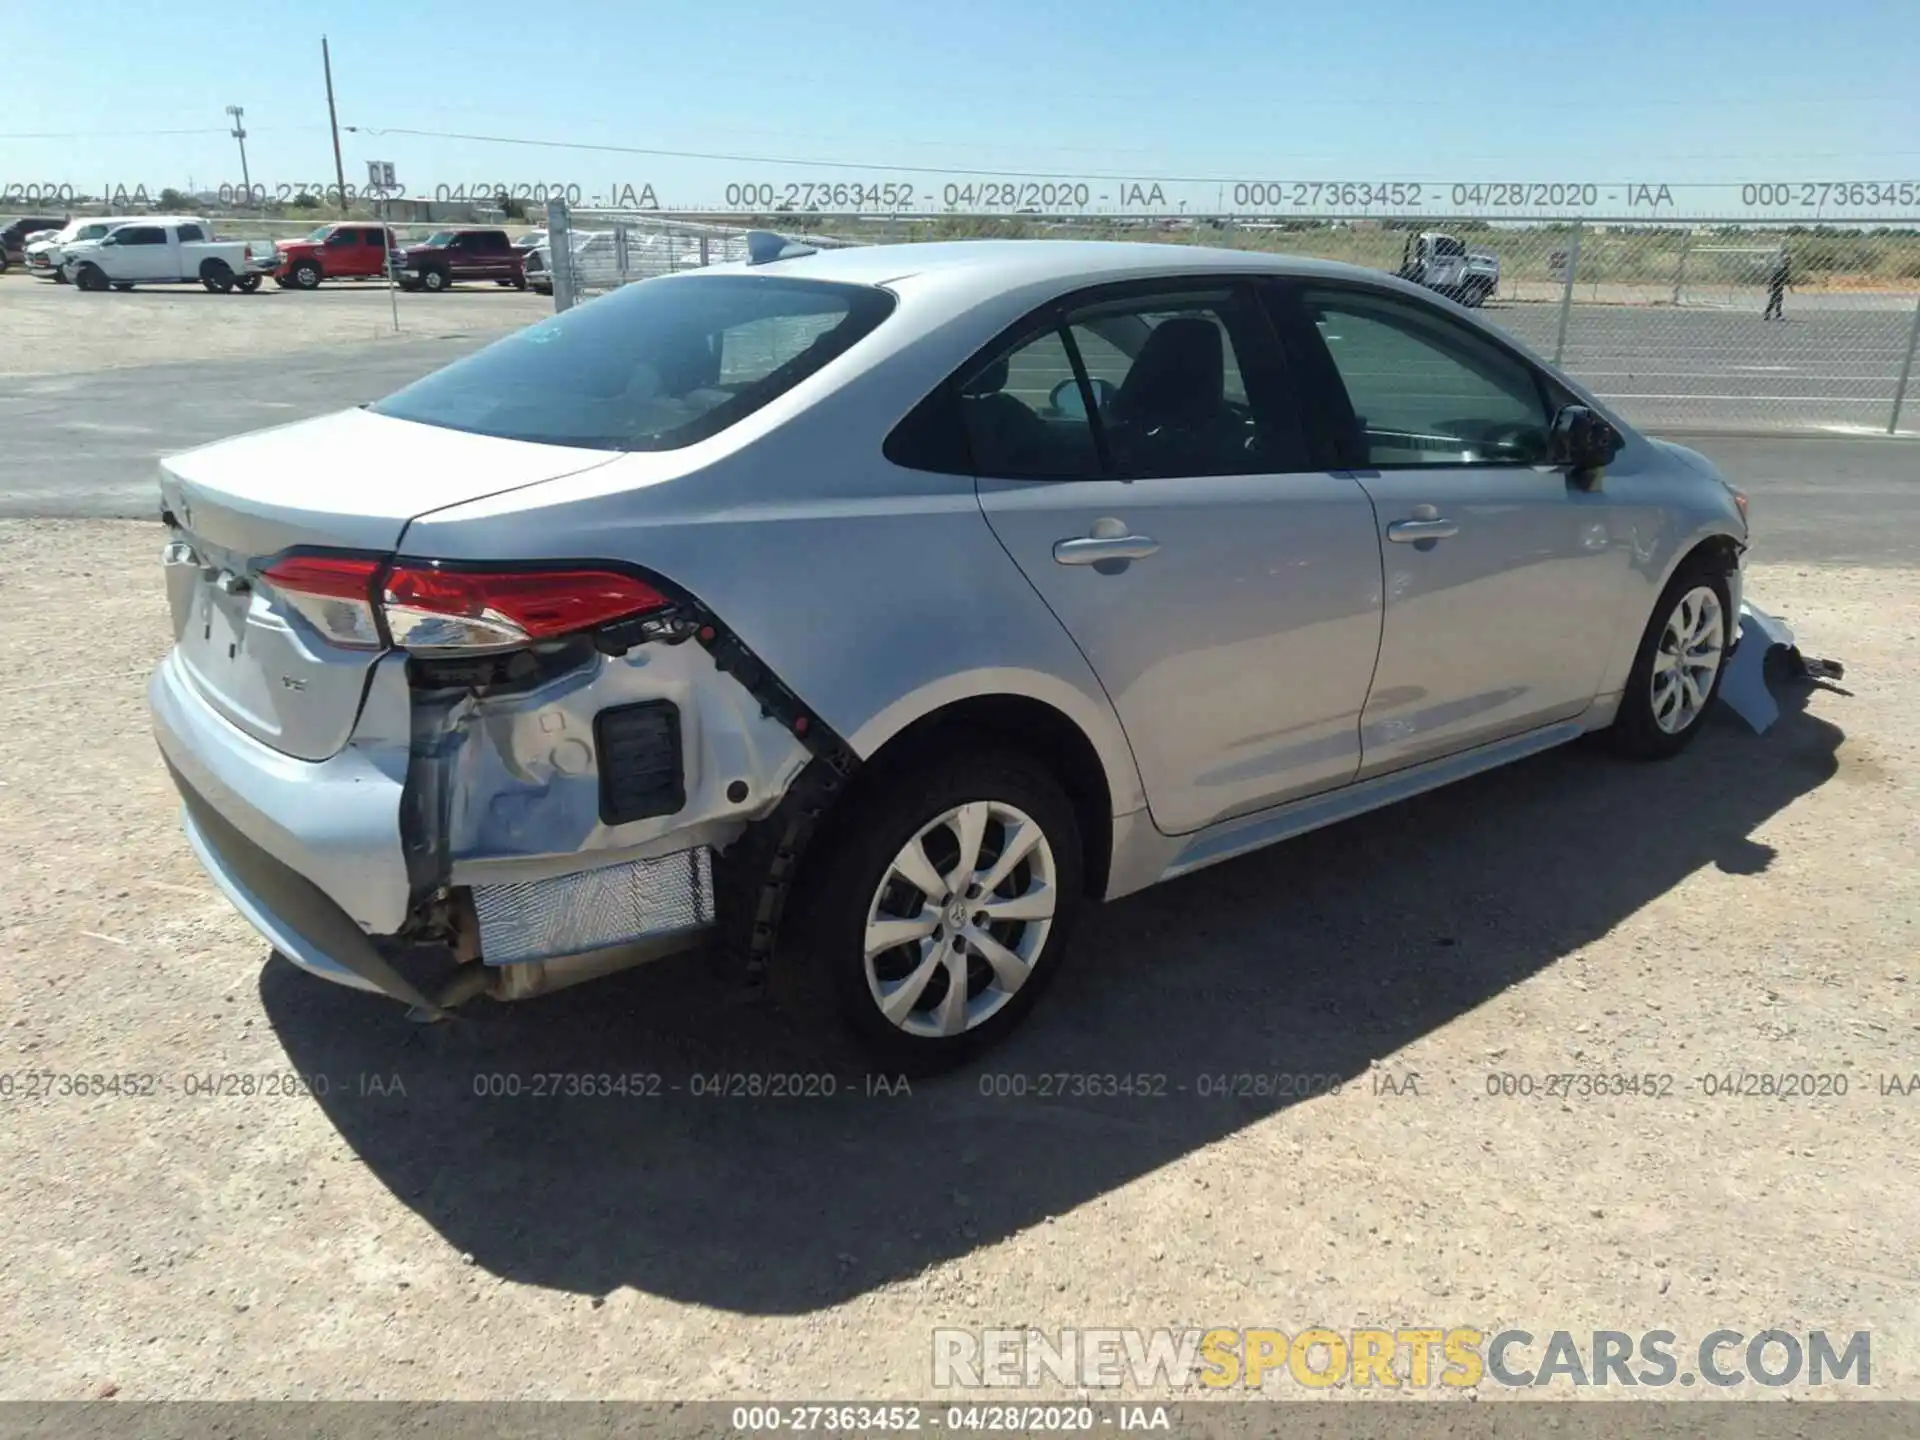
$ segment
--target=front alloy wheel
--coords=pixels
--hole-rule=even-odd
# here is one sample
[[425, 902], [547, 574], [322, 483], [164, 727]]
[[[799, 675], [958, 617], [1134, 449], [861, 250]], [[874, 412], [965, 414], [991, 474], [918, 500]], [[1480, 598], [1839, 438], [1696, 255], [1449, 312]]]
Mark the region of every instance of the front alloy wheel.
[[877, 887], [867, 914], [864, 963], [870, 995], [887, 1021], [910, 1035], [932, 1038], [959, 1036], [989, 1021], [1026, 985], [1051, 930], [1057, 901], [1057, 868], [1052, 848], [1037, 822], [1013, 805], [982, 800], [955, 806], [935, 818], [901, 848]]
[[1654, 721], [1665, 734], [1676, 735], [1687, 731], [1704, 711], [1713, 690], [1725, 648], [1725, 620], [1720, 598], [1710, 586], [1696, 585], [1680, 598], [1667, 620], [1652, 662], [1651, 696]]
[[1613, 725], [1605, 733], [1605, 741], [1620, 754], [1643, 759], [1663, 759], [1678, 754], [1699, 733], [1722, 678], [1723, 661], [1734, 634], [1727, 559], [1700, 553], [1682, 564], [1654, 606], [1621, 697]]

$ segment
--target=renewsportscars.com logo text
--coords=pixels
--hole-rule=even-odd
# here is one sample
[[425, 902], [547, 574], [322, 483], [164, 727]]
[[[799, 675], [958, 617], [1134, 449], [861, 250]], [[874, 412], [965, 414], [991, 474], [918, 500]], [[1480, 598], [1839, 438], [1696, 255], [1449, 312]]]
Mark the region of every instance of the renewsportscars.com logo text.
[[1271, 1382], [1313, 1388], [1470, 1389], [1488, 1382], [1507, 1387], [1782, 1387], [1794, 1384], [1868, 1386], [1871, 1382], [1870, 1332], [1715, 1330], [1690, 1345], [1669, 1330], [1597, 1330], [1577, 1336], [1568, 1331], [1499, 1330], [1454, 1325], [1336, 1330], [1322, 1325], [1289, 1332], [1271, 1328], [1145, 1329], [936, 1329], [933, 1334], [933, 1383], [936, 1390], [1027, 1388], [1050, 1382], [1065, 1386], [1146, 1390], [1262, 1389]]

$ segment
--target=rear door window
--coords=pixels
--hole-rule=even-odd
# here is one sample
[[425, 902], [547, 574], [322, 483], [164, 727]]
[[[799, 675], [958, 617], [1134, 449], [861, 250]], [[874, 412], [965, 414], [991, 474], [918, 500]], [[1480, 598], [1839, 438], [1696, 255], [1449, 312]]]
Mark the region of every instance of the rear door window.
[[184, 224], [178, 227], [178, 239], [183, 242], [202, 242], [207, 238], [203, 230], [199, 225], [189, 224]]
[[1264, 314], [1244, 290], [1211, 293], [1129, 296], [1072, 307], [1062, 328], [1044, 332], [967, 375], [955, 389], [970, 453], [980, 475], [1034, 479], [1166, 478], [1286, 472], [1305, 468], [1295, 397]]
[[811, 376], [868, 335], [894, 308], [893, 296], [877, 287], [752, 275], [711, 275], [636, 283], [505, 338], [373, 405], [374, 413], [501, 438], [622, 451], [675, 449], [714, 436]]
[[1106, 475], [1082, 384], [1063, 330], [1055, 329], [1044, 332], [962, 379], [956, 388], [957, 404], [972, 462], [980, 475], [1011, 478], [1058, 479], [1100, 479]]
[[116, 232], [118, 245], [160, 245], [166, 243], [166, 233], [164, 228], [156, 226], [132, 226], [123, 228]]

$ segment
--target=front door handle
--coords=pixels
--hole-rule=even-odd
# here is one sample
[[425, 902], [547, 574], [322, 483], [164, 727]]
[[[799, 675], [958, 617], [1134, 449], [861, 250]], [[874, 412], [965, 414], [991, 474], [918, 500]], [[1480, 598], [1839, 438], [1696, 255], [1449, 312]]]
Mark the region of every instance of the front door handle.
[[1386, 527], [1386, 536], [1388, 540], [1399, 543], [1414, 543], [1422, 541], [1449, 538], [1458, 534], [1458, 523], [1444, 518], [1421, 518], [1393, 522]]
[[1159, 542], [1148, 536], [1136, 534], [1100, 535], [1064, 539], [1054, 542], [1053, 553], [1056, 562], [1065, 565], [1094, 565], [1110, 561], [1130, 561], [1150, 557], [1160, 549]]

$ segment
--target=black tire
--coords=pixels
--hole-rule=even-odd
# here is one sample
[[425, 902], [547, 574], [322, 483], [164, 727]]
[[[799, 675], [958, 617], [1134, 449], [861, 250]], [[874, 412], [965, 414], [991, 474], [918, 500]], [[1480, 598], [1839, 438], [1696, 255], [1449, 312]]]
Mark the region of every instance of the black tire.
[[117, 292], [131, 292], [135, 287], [133, 282], [111, 282], [111, 289]]
[[[1700, 732], [1720, 687], [1737, 627], [1724, 563], [1710, 555], [1695, 555], [1683, 562], [1661, 594], [1642, 637], [1613, 725], [1601, 735], [1608, 748], [1628, 758], [1651, 760], [1673, 758], [1686, 748]], [[1662, 653], [1672, 653], [1666, 646], [1669, 625], [1684, 598], [1701, 589], [1712, 592], [1719, 610], [1720, 646], [1719, 659], [1702, 705], [1682, 727], [1674, 731], [1663, 727], [1656, 713], [1654, 666]]]
[[257, 274], [249, 274], [236, 278], [235, 287], [240, 293], [253, 293], [259, 290], [261, 285], [261, 277]]
[[95, 264], [87, 263], [79, 267], [75, 277], [76, 289], [92, 293], [104, 292], [110, 288], [110, 284], [104, 272]]
[[276, 285], [283, 289], [287, 289], [292, 287], [292, 281], [287, 277], [283, 275], [277, 275], [274, 277]]
[[205, 289], [211, 293], [228, 293], [233, 289], [235, 277], [229, 266], [225, 262], [218, 259], [208, 259], [201, 269], [201, 280]]
[[324, 278], [321, 266], [313, 260], [302, 260], [293, 265], [289, 272], [289, 281], [291, 285], [304, 290], [317, 289]]
[[510, 285], [517, 290], [525, 292], [528, 288], [528, 281], [523, 273], [501, 283]]
[[445, 290], [451, 285], [451, 277], [443, 267], [426, 267], [421, 270], [419, 285], [427, 291], [437, 293]]
[[56, 268], [52, 273], [52, 278], [56, 284], [65, 284], [69, 283], [64, 273], [60, 269]]
[[[1043, 767], [1018, 752], [977, 750], [926, 758], [866, 776], [819, 846], [819, 868], [800, 882], [805, 898], [797, 926], [808, 969], [809, 990], [828, 1000], [870, 1061], [890, 1072], [924, 1075], [946, 1070], [999, 1041], [1024, 1019], [1059, 969], [1083, 900], [1083, 846], [1071, 801]], [[1037, 824], [1053, 855], [1054, 909], [1050, 928], [1029, 963], [1028, 978], [975, 1027], [947, 1037], [914, 1035], [883, 1016], [868, 979], [865, 946], [868, 918], [896, 858], [920, 831], [952, 808], [976, 800], [1014, 806]], [[944, 966], [930, 977], [913, 1014], [930, 1018], [949, 985]], [[980, 998], [992, 973], [984, 960], [972, 952], [966, 956], [971, 997]], [[914, 963], [906, 946], [877, 958], [877, 969], [898, 969], [900, 979]], [[1017, 945], [1026, 925], [1000, 921], [991, 932], [1008, 945]], [[980, 854], [985, 859], [1006, 833], [998, 821], [989, 823]], [[1022, 860], [1005, 885], [1033, 883], [1030, 861]], [[953, 834], [944, 830], [928, 840], [921, 853], [929, 855]], [[912, 891], [907, 904], [935, 905]]]

